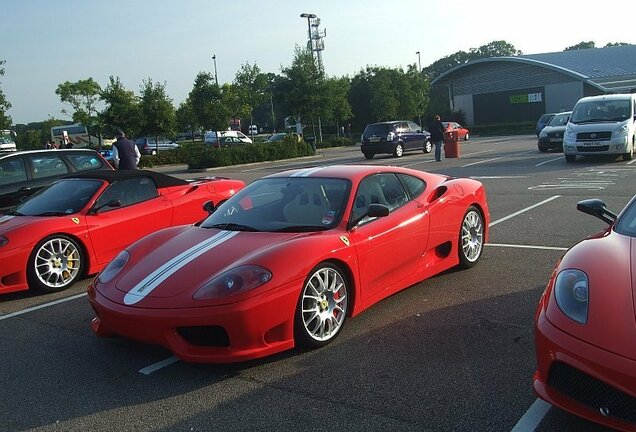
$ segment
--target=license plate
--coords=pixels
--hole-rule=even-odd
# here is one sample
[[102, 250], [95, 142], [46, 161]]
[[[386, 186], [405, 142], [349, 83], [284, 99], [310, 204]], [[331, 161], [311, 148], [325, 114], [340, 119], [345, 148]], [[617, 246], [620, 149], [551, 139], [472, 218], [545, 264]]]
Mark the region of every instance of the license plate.
[[550, 137], [549, 142], [562, 142], [562, 138], [551, 138]]
[[597, 147], [602, 145], [602, 143], [597, 141], [591, 141], [587, 142], [577, 142], [577, 146], [588, 147]]
[[382, 139], [379, 137], [370, 137], [369, 140], [371, 142], [378, 142]]

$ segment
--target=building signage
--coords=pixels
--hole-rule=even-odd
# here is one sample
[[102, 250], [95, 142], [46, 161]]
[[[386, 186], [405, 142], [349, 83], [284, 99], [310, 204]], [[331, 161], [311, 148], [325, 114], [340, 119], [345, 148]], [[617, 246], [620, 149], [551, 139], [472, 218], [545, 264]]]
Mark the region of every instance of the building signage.
[[510, 95], [510, 104], [514, 104], [537, 103], [542, 102], [542, 93], [532, 93], [516, 95]]

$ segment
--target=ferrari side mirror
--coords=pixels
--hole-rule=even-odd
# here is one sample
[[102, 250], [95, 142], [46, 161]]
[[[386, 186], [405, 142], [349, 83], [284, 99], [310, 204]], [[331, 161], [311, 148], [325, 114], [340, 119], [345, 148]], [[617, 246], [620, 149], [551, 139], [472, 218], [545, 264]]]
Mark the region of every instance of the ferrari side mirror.
[[598, 218], [609, 224], [613, 224], [617, 218], [616, 214], [607, 209], [605, 202], [599, 199], [588, 199], [577, 202], [577, 210], [578, 210], [584, 213], [589, 214]]

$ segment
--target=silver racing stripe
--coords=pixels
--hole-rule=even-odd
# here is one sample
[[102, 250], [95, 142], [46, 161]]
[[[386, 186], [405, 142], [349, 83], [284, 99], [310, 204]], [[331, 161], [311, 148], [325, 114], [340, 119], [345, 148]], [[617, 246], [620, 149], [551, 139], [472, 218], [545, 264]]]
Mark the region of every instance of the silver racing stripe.
[[303, 170], [302, 170], [290, 176], [293, 177], [307, 177], [316, 172], [323, 169], [325, 167], [313, 167], [315, 168], [311, 168]]
[[129, 305], [136, 304], [144, 298], [164, 281], [179, 270], [194, 260], [198, 257], [237, 235], [239, 231], [221, 231], [210, 238], [193, 246], [170, 260], [144, 278], [141, 282], [134, 286], [124, 297], [124, 304]]

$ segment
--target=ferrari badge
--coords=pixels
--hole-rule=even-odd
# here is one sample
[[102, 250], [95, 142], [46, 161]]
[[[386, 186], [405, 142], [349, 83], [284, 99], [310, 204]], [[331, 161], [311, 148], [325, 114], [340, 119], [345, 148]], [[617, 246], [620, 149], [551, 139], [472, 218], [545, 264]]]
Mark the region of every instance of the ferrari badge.
[[79, 218], [76, 218], [74, 217], [70, 219], [74, 222], [74, 223], [79, 225], [80, 221]]
[[350, 244], [350, 243], [349, 239], [345, 236], [340, 236], [340, 240], [347, 246], [351, 245]]

